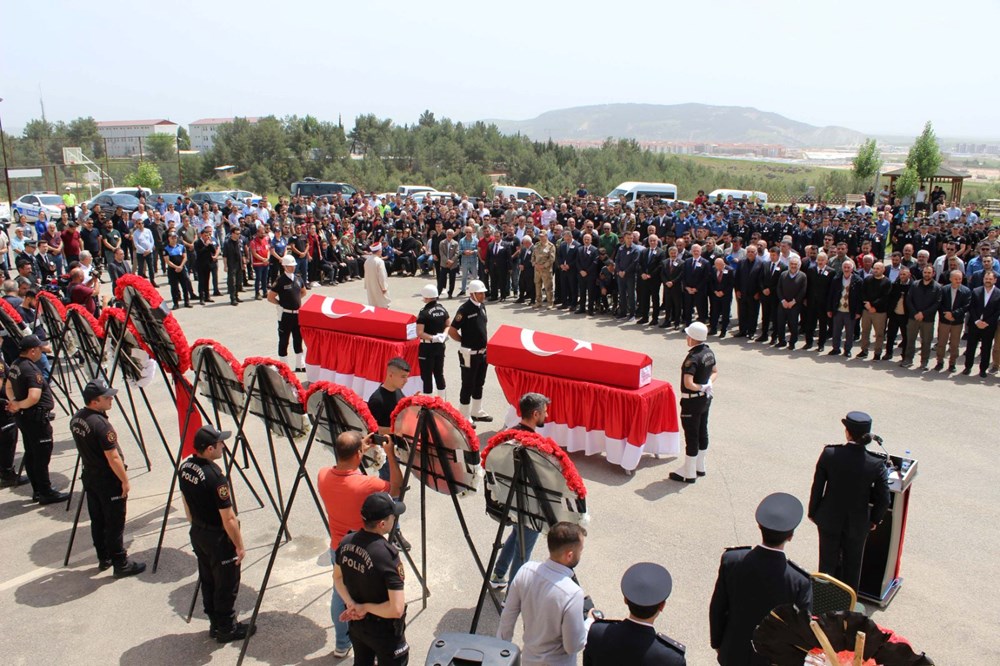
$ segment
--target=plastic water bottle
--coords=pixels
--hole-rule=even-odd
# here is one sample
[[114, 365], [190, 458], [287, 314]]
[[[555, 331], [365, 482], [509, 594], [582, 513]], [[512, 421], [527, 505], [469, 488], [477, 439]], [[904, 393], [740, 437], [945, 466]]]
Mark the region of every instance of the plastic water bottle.
[[906, 450], [903, 459], [901, 463], [900, 470], [901, 475], [905, 475], [912, 463], [911, 454], [911, 450]]

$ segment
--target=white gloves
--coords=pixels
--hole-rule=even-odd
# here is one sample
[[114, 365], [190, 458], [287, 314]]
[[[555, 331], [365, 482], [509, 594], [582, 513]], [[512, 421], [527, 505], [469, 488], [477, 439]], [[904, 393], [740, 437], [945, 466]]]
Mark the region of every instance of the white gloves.
[[713, 397], [713, 389], [711, 380], [701, 386], [701, 390], [705, 393], [707, 397]]
[[443, 333], [436, 334], [432, 336], [431, 341], [435, 343], [445, 343], [448, 337], [446, 333], [442, 332]]

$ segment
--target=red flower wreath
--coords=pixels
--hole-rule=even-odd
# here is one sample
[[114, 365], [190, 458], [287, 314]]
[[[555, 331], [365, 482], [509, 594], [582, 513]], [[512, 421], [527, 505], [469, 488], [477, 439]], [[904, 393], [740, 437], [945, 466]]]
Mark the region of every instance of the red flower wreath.
[[[108, 329], [107, 324], [108, 319], [113, 318], [119, 322], [124, 323], [126, 315], [125, 311], [115, 307], [105, 307], [102, 312], [99, 320], [99, 324], [106, 333]], [[134, 325], [133, 321], [129, 320], [127, 330], [131, 333], [139, 347], [152, 358], [155, 358], [154, 354], [139, 332]]]
[[243, 365], [235, 357], [230, 350], [220, 343], [210, 339], [197, 339], [191, 346], [192, 357], [195, 349], [198, 347], [207, 345], [222, 357], [233, 370], [238, 381], [242, 383], [243, 379]]
[[103, 339], [105, 336], [104, 328], [96, 318], [82, 306], [78, 304], [70, 304], [67, 308], [67, 317], [69, 312], [77, 312], [90, 326], [98, 339]]
[[366, 402], [352, 390], [343, 386], [327, 381], [320, 381], [311, 384], [303, 399], [303, 404], [308, 410], [308, 402], [313, 394], [322, 391], [330, 395], [340, 397], [364, 422], [369, 432], [378, 432], [378, 426]]
[[124, 289], [130, 286], [134, 288], [149, 304], [154, 309], [159, 308], [163, 301], [163, 299], [158, 292], [147, 279], [134, 274], [124, 274], [116, 281], [115, 296], [119, 301], [124, 301]]
[[288, 366], [284, 363], [274, 359], [265, 357], [249, 357], [244, 361], [243, 368], [244, 374], [248, 366], [255, 365], [265, 365], [274, 368], [284, 380], [296, 390], [298, 395], [299, 400], [305, 410], [306, 406], [306, 394], [299, 380]]
[[423, 395], [414, 395], [402, 399], [393, 411], [390, 417], [390, 423], [394, 423], [399, 413], [403, 410], [414, 405], [444, 412], [448, 415], [465, 437], [470, 451], [479, 452], [479, 439], [467, 419], [460, 414], [451, 404], [438, 397]]
[[563, 449], [552, 439], [532, 432], [513, 430], [506, 430], [498, 433], [491, 438], [482, 454], [483, 467], [491, 451], [499, 444], [515, 440], [521, 445], [532, 448], [556, 458], [560, 466], [568, 488], [575, 493], [581, 499], [585, 498], [587, 493], [584, 483], [572, 461]]
[[185, 335], [180, 325], [172, 314], [168, 314], [163, 320], [163, 325], [168, 336], [171, 340], [175, 348], [178, 359], [178, 366], [177, 370], [182, 374], [191, 369], [191, 360], [190, 347]]
[[6, 313], [12, 319], [18, 324], [23, 324], [23, 319], [14, 307], [8, 302], [4, 299], [0, 299], [0, 306]]
[[65, 322], [67, 311], [65, 304], [60, 299], [50, 292], [44, 290], [38, 291], [38, 297], [40, 300], [44, 300], [50, 303], [58, 313], [61, 319]]

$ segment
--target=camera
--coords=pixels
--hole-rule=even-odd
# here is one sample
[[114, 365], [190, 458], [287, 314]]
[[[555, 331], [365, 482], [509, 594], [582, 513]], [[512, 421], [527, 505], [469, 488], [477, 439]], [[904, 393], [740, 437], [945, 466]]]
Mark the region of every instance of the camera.
[[378, 433], [374, 433], [372, 439], [373, 443], [377, 444], [377, 445], [381, 446], [388, 442], [389, 440], [387, 435], [380, 434]]

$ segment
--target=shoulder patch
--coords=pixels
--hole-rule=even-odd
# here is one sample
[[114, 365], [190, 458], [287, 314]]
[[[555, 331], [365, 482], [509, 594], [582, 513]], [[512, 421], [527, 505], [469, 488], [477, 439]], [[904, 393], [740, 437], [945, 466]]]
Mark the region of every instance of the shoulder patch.
[[228, 484], [223, 484], [217, 487], [217, 492], [219, 499], [224, 500], [229, 500], [230, 494]]
[[690, 359], [686, 359], [683, 364], [683, 367], [686, 368], [690, 367], [693, 365], [693, 361]]
[[114, 430], [110, 430], [107, 435], [107, 439], [108, 441], [113, 443], [117, 442], [117, 435], [115, 431]]
[[38, 373], [37, 373], [35, 377], [35, 381], [40, 384], [43, 383], [43, 378], [42, 374]]
[[397, 566], [397, 574], [399, 575], [400, 579], [405, 581], [405, 570], [403, 565], [401, 561]]
[[464, 315], [460, 312], [458, 313], [457, 313], [454, 319], [454, 323], [456, 324], [462, 321]]
[[662, 633], [657, 633], [656, 636], [658, 641], [662, 644], [673, 649], [683, 655], [686, 651], [686, 646], [674, 640]]

